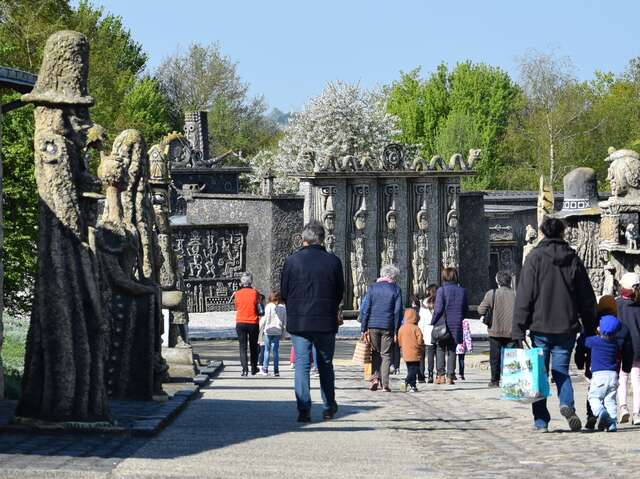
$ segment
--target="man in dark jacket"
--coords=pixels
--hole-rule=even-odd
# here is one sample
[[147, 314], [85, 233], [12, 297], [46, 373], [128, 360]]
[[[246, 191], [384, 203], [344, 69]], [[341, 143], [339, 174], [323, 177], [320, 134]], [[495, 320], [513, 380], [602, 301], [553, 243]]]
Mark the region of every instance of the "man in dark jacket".
[[[563, 239], [565, 225], [560, 219], [546, 217], [540, 228], [544, 238], [528, 255], [522, 269], [517, 291], [513, 317], [512, 336], [514, 340], [523, 340], [528, 329], [534, 347], [539, 347], [543, 349], [548, 372], [550, 363], [553, 378], [557, 387], [561, 413], [567, 420], [572, 431], [580, 431], [582, 424], [575, 411], [573, 389], [568, 369], [577, 333], [583, 330], [586, 336], [594, 335], [597, 325], [595, 296], [586, 269], [578, 256]], [[546, 433], [550, 416], [545, 399], [533, 403], [534, 430]]]
[[322, 416], [326, 419], [332, 419], [338, 408], [335, 398], [335, 379], [333, 365], [333, 358], [335, 347], [335, 337], [338, 330], [339, 307], [344, 294], [344, 279], [341, 261], [334, 255], [325, 251], [323, 245], [325, 234], [323, 226], [318, 222], [312, 221], [302, 230], [303, 248], [286, 259], [281, 276], [281, 294], [287, 308], [287, 331], [291, 334], [292, 342], [295, 352], [295, 390], [299, 414], [298, 421], [309, 422], [311, 405], [310, 386], [310, 354], [314, 345], [317, 352], [317, 367], [319, 372], [322, 397], [325, 408]]
[[380, 386], [385, 391], [390, 391], [389, 382], [389, 373], [392, 351], [403, 316], [402, 293], [400, 287], [395, 282], [399, 273], [398, 268], [392, 265], [386, 265], [382, 267], [378, 281], [370, 285], [361, 308], [361, 331], [363, 335], [368, 334], [372, 349], [372, 363], [373, 373], [370, 384], [370, 389], [376, 391]]

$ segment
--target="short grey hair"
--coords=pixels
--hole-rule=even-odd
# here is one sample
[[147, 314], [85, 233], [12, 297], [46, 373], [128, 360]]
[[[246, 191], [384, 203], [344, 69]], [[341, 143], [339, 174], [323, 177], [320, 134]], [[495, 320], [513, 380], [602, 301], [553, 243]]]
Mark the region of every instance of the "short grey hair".
[[511, 286], [512, 278], [511, 274], [507, 271], [498, 271], [495, 278], [496, 282], [498, 286], [510, 287]]
[[315, 221], [311, 221], [305, 225], [302, 231], [302, 240], [309, 244], [317, 244], [319, 245], [323, 243], [325, 238], [325, 233], [324, 226], [320, 222], [313, 220]]
[[380, 272], [380, 276], [382, 277], [389, 278], [395, 281], [396, 280], [400, 273], [399, 268], [392, 264], [386, 264], [381, 268]]
[[251, 287], [251, 286], [253, 282], [253, 278], [252, 273], [248, 272], [244, 272], [241, 277], [240, 280], [240, 285], [243, 287]]

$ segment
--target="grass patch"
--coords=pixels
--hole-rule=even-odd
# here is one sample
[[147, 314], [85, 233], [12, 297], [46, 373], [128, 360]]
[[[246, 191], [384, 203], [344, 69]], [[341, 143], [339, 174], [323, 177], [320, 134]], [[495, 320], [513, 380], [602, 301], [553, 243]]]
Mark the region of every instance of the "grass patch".
[[5, 316], [3, 321], [4, 325], [4, 339], [1, 352], [2, 364], [3, 364], [5, 380], [5, 397], [12, 399], [19, 399], [21, 388], [21, 381], [24, 368], [24, 360], [26, 343], [26, 339], [28, 328], [28, 321]]

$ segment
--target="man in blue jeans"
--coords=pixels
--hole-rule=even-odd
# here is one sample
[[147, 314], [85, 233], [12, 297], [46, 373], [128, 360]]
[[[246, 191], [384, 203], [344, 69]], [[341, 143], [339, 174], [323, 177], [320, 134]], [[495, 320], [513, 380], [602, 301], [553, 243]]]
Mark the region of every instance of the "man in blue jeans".
[[287, 308], [287, 330], [291, 335], [292, 343], [295, 350], [295, 390], [299, 422], [310, 422], [311, 399], [310, 390], [310, 357], [313, 346], [316, 350], [316, 361], [320, 379], [321, 392], [324, 405], [323, 419], [331, 419], [339, 409], [335, 399], [335, 376], [332, 362], [335, 349], [335, 337], [338, 331], [339, 308], [344, 292], [344, 281], [342, 263], [336, 255], [327, 252], [323, 246], [325, 234], [322, 224], [312, 221], [304, 227], [302, 232], [303, 248], [286, 259], [281, 276], [281, 294]]
[[[561, 415], [565, 417], [572, 431], [580, 431], [582, 424], [575, 411], [574, 394], [569, 372], [569, 365], [577, 333], [583, 330], [587, 336], [595, 334], [597, 324], [595, 296], [586, 270], [580, 258], [563, 238], [565, 224], [561, 219], [546, 217], [540, 227], [543, 238], [527, 257], [522, 269], [516, 295], [513, 318], [512, 338], [521, 343], [529, 329], [533, 347], [543, 348], [547, 372], [551, 368], [551, 373], [557, 387]], [[547, 432], [550, 418], [546, 399], [533, 403], [534, 431]]]

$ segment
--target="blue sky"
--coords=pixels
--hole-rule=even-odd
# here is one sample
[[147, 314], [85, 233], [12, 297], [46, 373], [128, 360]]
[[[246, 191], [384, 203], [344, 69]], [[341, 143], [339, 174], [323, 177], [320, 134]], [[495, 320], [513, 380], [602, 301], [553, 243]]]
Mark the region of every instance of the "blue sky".
[[456, 1], [396, 0], [315, 0], [197, 0], [93, 0], [94, 4], [123, 17], [125, 24], [148, 53], [152, 70], [165, 58], [194, 42], [219, 42], [223, 52], [239, 63], [238, 72], [251, 86], [251, 93], [264, 95], [269, 105], [285, 111], [300, 109], [306, 99], [321, 92], [327, 80], [343, 80], [369, 87], [388, 83], [399, 77], [399, 72], [421, 66], [423, 74], [431, 72], [442, 60], [451, 65], [467, 59], [499, 66], [517, 77], [517, 58], [531, 48], [547, 51], [553, 48], [572, 58], [579, 78], [588, 80], [596, 69], [617, 72], [622, 71], [630, 58], [640, 55], [639, 29], [640, 5], [639, 1], [545, 0], [460, 0]]

